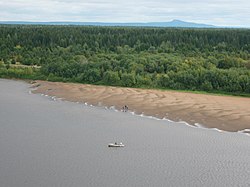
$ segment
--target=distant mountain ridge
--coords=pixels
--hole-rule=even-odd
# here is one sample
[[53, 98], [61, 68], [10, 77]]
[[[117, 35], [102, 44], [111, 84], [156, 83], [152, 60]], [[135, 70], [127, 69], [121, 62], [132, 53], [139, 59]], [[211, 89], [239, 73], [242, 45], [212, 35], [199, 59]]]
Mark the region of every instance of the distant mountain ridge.
[[171, 20], [173, 21], [165, 22], [157, 22], [137, 23], [132, 23], [134, 22], [128, 23], [119, 23], [91, 22], [38, 22], [18, 21], [0, 21], [0, 24], [15, 24], [34, 25], [76, 25], [95, 26], [123, 26], [142, 27], [172, 27], [191, 28], [215, 28], [218, 26], [203, 24], [199, 23], [187, 22], [179, 20]]

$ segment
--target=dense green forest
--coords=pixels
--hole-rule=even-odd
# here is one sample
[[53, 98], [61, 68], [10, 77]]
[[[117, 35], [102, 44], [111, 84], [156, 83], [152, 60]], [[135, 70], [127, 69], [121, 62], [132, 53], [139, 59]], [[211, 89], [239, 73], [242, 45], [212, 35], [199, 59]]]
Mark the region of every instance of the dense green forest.
[[63, 81], [120, 86], [190, 90], [198, 90], [212, 92], [219, 92], [235, 94], [250, 94], [250, 29], [189, 29], [167, 28], [143, 28], [68, 26], [0, 25], [0, 77], [10, 77], [32, 79], [44, 79], [52, 81]]

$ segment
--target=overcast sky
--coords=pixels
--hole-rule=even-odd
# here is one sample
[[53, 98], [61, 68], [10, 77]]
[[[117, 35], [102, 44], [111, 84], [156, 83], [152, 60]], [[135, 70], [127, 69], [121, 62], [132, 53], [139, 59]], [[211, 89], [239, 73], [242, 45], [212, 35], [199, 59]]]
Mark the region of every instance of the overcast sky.
[[173, 19], [177, 19], [194, 22], [210, 24], [222, 26], [237, 26], [250, 27], [250, 0], [0, 0], [0, 21], [70, 21], [93, 22], [160, 22], [169, 21]]

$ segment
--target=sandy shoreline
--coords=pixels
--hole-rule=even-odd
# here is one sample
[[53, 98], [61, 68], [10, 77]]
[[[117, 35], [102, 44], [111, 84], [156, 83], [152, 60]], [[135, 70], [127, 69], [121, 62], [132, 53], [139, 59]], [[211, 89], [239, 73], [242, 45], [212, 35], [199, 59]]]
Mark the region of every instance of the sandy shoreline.
[[227, 96], [220, 96], [169, 91], [151, 90], [131, 88], [126, 88], [90, 85], [84, 84], [65, 83], [41, 81], [36, 81], [32, 86], [37, 88], [32, 93], [40, 93], [65, 99], [66, 100], [76, 102], [86, 102], [89, 104], [101, 106], [114, 106], [118, 109], [120, 109], [125, 105], [129, 105], [129, 110], [134, 111], [139, 114], [151, 115], [160, 118], [167, 118], [176, 121], [185, 121], [192, 125], [198, 123], [210, 128], [216, 128], [227, 131], [240, 131], [246, 129], [250, 129], [250, 98], [246, 98]]

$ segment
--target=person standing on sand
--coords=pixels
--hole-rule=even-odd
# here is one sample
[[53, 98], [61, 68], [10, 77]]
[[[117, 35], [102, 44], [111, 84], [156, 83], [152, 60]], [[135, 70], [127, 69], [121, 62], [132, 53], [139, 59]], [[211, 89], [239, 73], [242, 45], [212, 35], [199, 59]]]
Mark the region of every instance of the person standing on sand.
[[122, 111], [125, 112], [129, 111], [128, 110], [128, 106], [126, 105], [122, 107]]
[[125, 112], [129, 111], [128, 110], [128, 106], [126, 105], [123, 107], [125, 108]]

